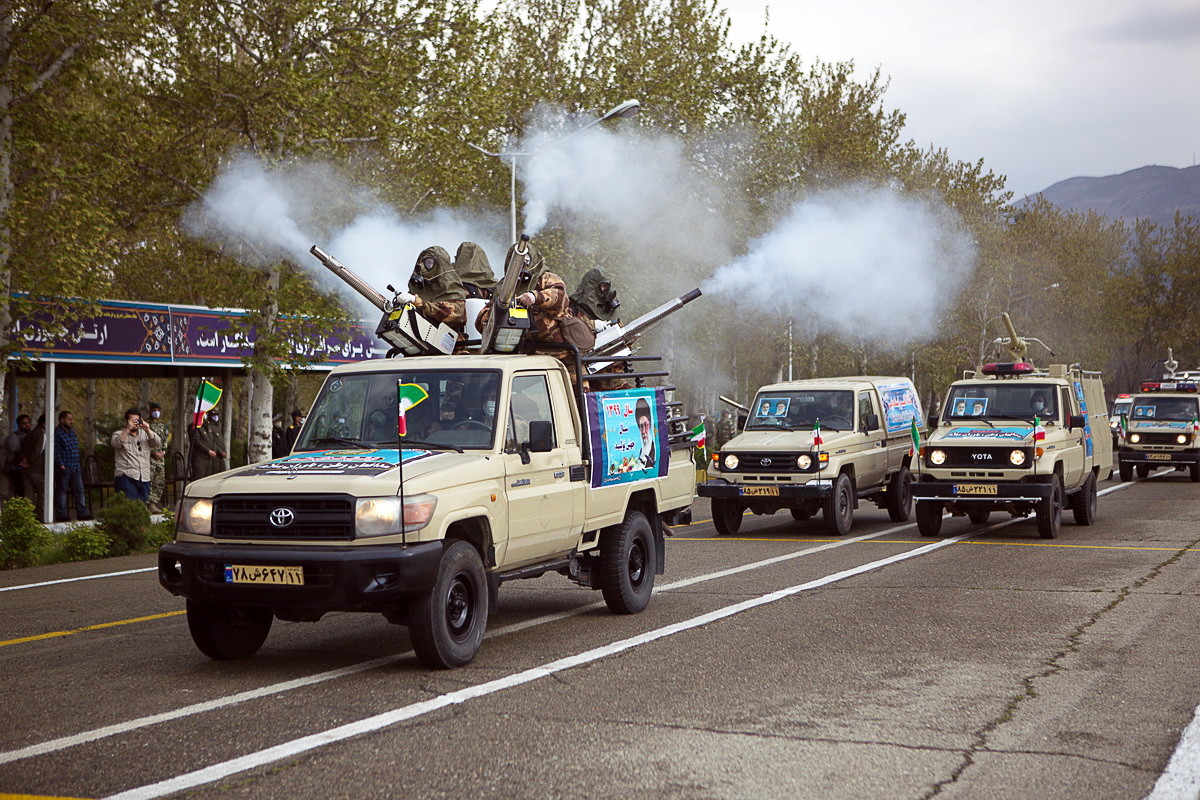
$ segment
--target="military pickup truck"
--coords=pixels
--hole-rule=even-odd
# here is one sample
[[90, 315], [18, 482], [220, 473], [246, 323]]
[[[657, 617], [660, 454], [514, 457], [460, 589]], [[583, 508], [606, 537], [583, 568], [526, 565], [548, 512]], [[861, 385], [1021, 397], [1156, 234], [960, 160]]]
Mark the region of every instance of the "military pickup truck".
[[1091, 525], [1097, 513], [1097, 484], [1112, 475], [1112, 455], [1104, 390], [1100, 375], [1074, 366], [1052, 365], [1043, 372], [1027, 361], [988, 363], [950, 386], [941, 415], [923, 446], [912, 489], [920, 535], [930, 537], [939, 535], [945, 510], [956, 516], [966, 515], [974, 524], [986, 524], [992, 511], [1006, 511], [1013, 517], [1035, 516], [1041, 538], [1055, 538], [1059, 533], [1063, 506], [1069, 503], [1077, 525]]
[[1200, 382], [1169, 376], [1163, 380], [1142, 382], [1140, 392], [1130, 397], [1130, 405], [1119, 418], [1119, 446], [1117, 458], [1120, 477], [1124, 481], [1131, 481], [1136, 470], [1138, 477], [1146, 477], [1156, 468], [1167, 467], [1189, 471], [1191, 482], [1200, 482]]
[[166, 589], [187, 599], [187, 623], [196, 646], [214, 660], [250, 657], [263, 645], [274, 619], [314, 622], [331, 611], [375, 612], [408, 628], [417, 659], [433, 669], [468, 664], [479, 650], [501, 582], [554, 572], [599, 591], [615, 613], [637, 613], [645, 608], [664, 565], [664, 535], [669, 522], [686, 519], [694, 490], [694, 468], [685, 430], [671, 434], [673, 406], [662, 386], [582, 393], [560, 360], [539, 354], [490, 354], [381, 359], [340, 367], [329, 373], [290, 456], [225, 472], [187, 485], [178, 516], [176, 540], [159, 551], [159, 580]]
[[924, 428], [919, 399], [910, 379], [898, 377], [851, 376], [835, 378], [788, 381], [762, 387], [756, 395], [743, 430], [714, 454], [708, 469], [708, 480], [698, 486], [698, 495], [711, 498], [714, 524], [720, 534], [730, 535], [738, 532], [745, 511], [768, 515], [788, 508], [795, 520], [806, 520], [820, 510], [825, 528], [837, 537], [849, 532], [860, 498], [887, 509], [891, 520], [906, 521], [911, 513], [910, 465], [914, 425], [920, 435]]

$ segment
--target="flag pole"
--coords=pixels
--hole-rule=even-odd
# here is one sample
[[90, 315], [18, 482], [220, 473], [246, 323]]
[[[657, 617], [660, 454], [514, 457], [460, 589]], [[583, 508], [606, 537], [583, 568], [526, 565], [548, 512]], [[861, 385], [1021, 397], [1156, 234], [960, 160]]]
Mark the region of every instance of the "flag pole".
[[405, 510], [403, 464], [403, 440], [407, 433], [406, 426], [406, 410], [403, 406], [403, 399], [401, 395], [401, 388], [404, 379], [400, 377], [397, 381], [397, 449], [398, 461], [397, 466], [399, 483], [398, 492], [400, 499], [400, 523], [402, 539], [406, 541], [405, 522]]

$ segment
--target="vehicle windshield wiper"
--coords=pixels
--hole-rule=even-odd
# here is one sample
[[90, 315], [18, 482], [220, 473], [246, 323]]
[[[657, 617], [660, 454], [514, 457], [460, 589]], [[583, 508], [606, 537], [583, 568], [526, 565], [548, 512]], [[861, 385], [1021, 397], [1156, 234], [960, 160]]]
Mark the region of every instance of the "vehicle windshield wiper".
[[373, 449], [375, 445], [358, 440], [346, 437], [324, 437], [313, 440], [312, 444], [339, 444], [345, 447], [360, 449]]
[[1000, 419], [1007, 419], [1025, 421], [1031, 422], [1036, 415], [1044, 424], [1055, 424], [1055, 419], [1044, 417], [1038, 414], [1031, 413], [1025, 415], [993, 414], [988, 416]]
[[996, 426], [986, 418], [973, 416], [953, 416], [953, 415], [948, 418], [952, 421], [962, 421], [976, 423], [985, 423], [989, 425], [989, 427], [995, 428]]
[[[445, 449], [453, 450], [459, 453], [465, 452], [460, 446], [446, 443], [436, 443], [404, 437], [403, 441], [403, 445], [406, 449], [409, 445], [415, 445], [422, 449], [440, 450]], [[396, 440], [388, 442], [381, 442], [378, 444], [394, 448], [397, 444]]]

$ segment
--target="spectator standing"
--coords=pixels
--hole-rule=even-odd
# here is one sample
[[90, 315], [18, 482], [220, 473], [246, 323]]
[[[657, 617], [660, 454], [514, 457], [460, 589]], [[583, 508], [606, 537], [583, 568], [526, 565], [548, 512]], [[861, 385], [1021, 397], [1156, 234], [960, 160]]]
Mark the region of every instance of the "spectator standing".
[[83, 484], [78, 436], [73, 427], [75, 418], [72, 413], [64, 410], [58, 416], [59, 423], [54, 432], [55, 494], [55, 522], [69, 521], [68, 495], [74, 495], [76, 517], [80, 520], [91, 519]]
[[165, 484], [166, 462], [165, 456], [169, 448], [172, 435], [170, 425], [162, 416], [162, 410], [160, 405], [154, 402], [149, 402], [149, 429], [157, 435], [161, 442], [161, 447], [151, 450], [151, 475], [148, 508], [151, 513], [161, 513]]
[[721, 417], [716, 426], [715, 449], [719, 451], [736, 435], [736, 424], [730, 411], [726, 410], [722, 412]]
[[196, 480], [222, 471], [222, 459], [227, 458], [227, 453], [221, 449], [223, 443], [219, 426], [219, 412], [212, 410], [206, 414], [203, 423], [198, 427], [192, 427], [192, 433], [190, 455], [190, 480]]
[[134, 500], [139, 500], [148, 504], [151, 478], [151, 453], [156, 449], [162, 449], [162, 442], [142, 417], [139, 408], [130, 408], [125, 413], [125, 426], [113, 434], [111, 442], [114, 449], [114, 488]]
[[284, 450], [285, 455], [291, 452], [302, 427], [305, 419], [304, 413], [299, 409], [294, 409], [291, 414], [292, 423], [287, 429], [285, 433]]
[[286, 455], [285, 449], [285, 440], [286, 434], [282, 424], [283, 418], [282, 414], [275, 414], [272, 420], [271, 443], [272, 441], [272, 453], [271, 457], [275, 459]]
[[45, 483], [44, 477], [46, 432], [45, 427], [45, 415], [41, 414], [36, 425], [22, 441], [22, 463], [24, 464], [25, 496], [33, 502], [40, 518], [42, 512]]
[[32, 429], [33, 425], [31, 417], [26, 414], [22, 414], [17, 417], [17, 427], [6, 439], [4, 452], [5, 464], [5, 470], [10, 482], [12, 497], [25, 496], [24, 467], [22, 463], [21, 446], [24, 439]]

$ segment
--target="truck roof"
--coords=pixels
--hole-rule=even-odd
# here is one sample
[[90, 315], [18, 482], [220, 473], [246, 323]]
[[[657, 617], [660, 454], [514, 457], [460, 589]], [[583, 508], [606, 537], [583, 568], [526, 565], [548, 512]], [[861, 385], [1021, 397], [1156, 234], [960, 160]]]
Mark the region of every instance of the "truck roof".
[[841, 376], [830, 378], [821, 378], [786, 381], [762, 386], [759, 391], [775, 391], [809, 389], [858, 389], [883, 383], [911, 382], [909, 378], [898, 376]]
[[451, 369], [496, 369], [507, 371], [530, 369], [559, 369], [563, 363], [553, 356], [536, 354], [476, 355], [464, 354], [459, 355], [372, 359], [340, 366], [331, 371], [331, 375], [397, 371]]

